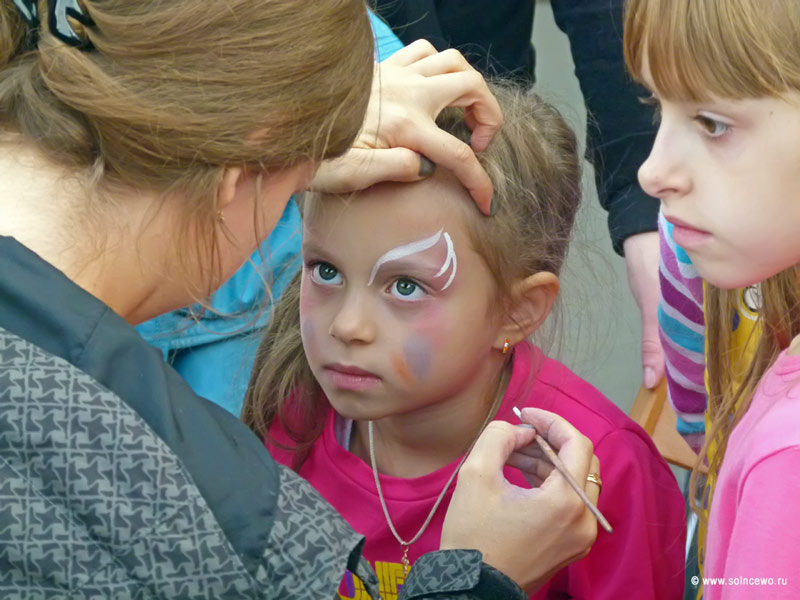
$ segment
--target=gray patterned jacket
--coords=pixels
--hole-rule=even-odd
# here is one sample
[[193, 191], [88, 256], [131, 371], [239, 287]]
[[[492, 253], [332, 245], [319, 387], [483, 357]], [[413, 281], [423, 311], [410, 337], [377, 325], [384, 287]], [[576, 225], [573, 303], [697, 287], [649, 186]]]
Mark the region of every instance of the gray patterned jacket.
[[[0, 237], [0, 598], [277, 598], [333, 598], [345, 568], [357, 573], [373, 598], [378, 598], [377, 579], [359, 553], [363, 541], [306, 482], [274, 462], [254, 435], [225, 411], [197, 397], [122, 318], [13, 239]], [[400, 598], [485, 599], [526, 597], [512, 581], [483, 563], [477, 551], [442, 551], [429, 554], [415, 564]]]

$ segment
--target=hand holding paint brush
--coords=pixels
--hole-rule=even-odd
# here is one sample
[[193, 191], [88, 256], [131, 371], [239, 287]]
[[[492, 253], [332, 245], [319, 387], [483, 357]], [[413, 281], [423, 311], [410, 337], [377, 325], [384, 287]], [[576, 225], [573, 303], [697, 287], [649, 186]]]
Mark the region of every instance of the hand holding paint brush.
[[[586, 556], [596, 540], [598, 531], [596, 519], [566, 484], [565, 479], [545, 467], [539, 447], [532, 441], [538, 434], [531, 428], [520, 427], [505, 421], [490, 422], [475, 444], [463, 466], [443, 525], [441, 548], [476, 548], [482, 552], [484, 561], [512, 577], [530, 594], [539, 589], [560, 568]], [[556, 446], [567, 469], [582, 480], [589, 471], [599, 471], [598, 458], [594, 456], [592, 443], [563, 417], [540, 409], [526, 409], [526, 418], [536, 424], [536, 430]], [[522, 482], [504, 475], [504, 466], [515, 467], [536, 483], [533, 489], [518, 486]], [[590, 488], [589, 495], [596, 500], [598, 491]]]
[[[537, 433], [535, 441], [545, 456], [566, 480], [570, 487], [575, 491], [586, 506], [590, 510], [604, 530], [609, 533], [613, 533], [612, 527], [596, 506], [589, 498], [583, 488], [578, 483], [561, 460], [553, 449], [543, 437]], [[593, 472], [588, 474], [587, 481], [600, 486], [600, 481], [599, 474]], [[513, 410], [522, 423], [522, 427], [534, 428], [533, 426], [523, 421], [521, 411], [515, 406]], [[539, 481], [532, 481], [529, 475], [523, 470], [523, 474], [529, 482], [536, 487], [542, 482]]]

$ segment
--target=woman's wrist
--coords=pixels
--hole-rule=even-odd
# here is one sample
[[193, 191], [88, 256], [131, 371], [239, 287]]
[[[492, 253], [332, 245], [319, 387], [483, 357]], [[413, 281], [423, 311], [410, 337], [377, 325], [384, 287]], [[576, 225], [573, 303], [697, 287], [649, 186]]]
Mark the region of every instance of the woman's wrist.
[[483, 562], [481, 552], [477, 550], [451, 549], [432, 552], [424, 555], [415, 562], [403, 587], [398, 600], [406, 600], [430, 598], [446, 599], [450, 597], [462, 600], [525, 600], [528, 596], [512, 579], [500, 571]]

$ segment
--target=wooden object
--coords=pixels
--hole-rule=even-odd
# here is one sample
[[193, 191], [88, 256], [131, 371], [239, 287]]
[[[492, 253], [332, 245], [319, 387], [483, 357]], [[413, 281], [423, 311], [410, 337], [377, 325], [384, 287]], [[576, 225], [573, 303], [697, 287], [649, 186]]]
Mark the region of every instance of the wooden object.
[[636, 422], [650, 435], [663, 458], [670, 464], [689, 470], [694, 468], [697, 456], [688, 444], [676, 430], [676, 415], [667, 398], [667, 382], [663, 380], [655, 389], [640, 388], [629, 415]]

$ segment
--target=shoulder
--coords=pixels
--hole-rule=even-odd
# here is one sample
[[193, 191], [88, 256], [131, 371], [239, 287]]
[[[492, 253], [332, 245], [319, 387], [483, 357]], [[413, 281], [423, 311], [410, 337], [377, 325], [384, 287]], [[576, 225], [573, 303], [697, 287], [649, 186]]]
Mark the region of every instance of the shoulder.
[[534, 406], [555, 412], [567, 419], [597, 446], [609, 435], [615, 432], [627, 432], [627, 435], [649, 439], [645, 432], [594, 386], [573, 372], [564, 364], [546, 356], [537, 348], [529, 345], [528, 351], [521, 356], [530, 362], [532, 379], [525, 394], [525, 405]]
[[[307, 483], [287, 469], [275, 465], [257, 439], [235, 419], [217, 407], [197, 422], [186, 422], [176, 413], [172, 425], [199, 443], [214, 448], [214, 455], [204, 454], [205, 465], [189, 464], [177, 454], [168, 427], [160, 426], [163, 436], [122, 398], [84, 370], [0, 328], [0, 378], [27, 383], [3, 390], [4, 418], [0, 420], [0, 437], [12, 442], [1, 450], [3, 460], [18, 467], [7, 481], [18, 493], [14, 510], [34, 516], [34, 535], [43, 545], [20, 558], [23, 571], [39, 573], [36, 563], [61, 528], [74, 532], [68, 541], [59, 543], [59, 552], [73, 562], [68, 575], [53, 560], [47, 577], [56, 581], [68, 576], [71, 589], [110, 596], [145, 587], [160, 597], [210, 594], [216, 597], [268, 592], [272, 597], [298, 597], [311, 590], [316, 598], [332, 593], [361, 539]], [[181, 412], [191, 407], [203, 413], [206, 402], [190, 395], [160, 409]], [[140, 573], [173, 573], [154, 582]], [[84, 493], [85, 499], [78, 512], [70, 499]], [[313, 556], [314, 578], [308, 578], [308, 556]], [[84, 564], [80, 558], [86, 551], [92, 559]], [[153, 385], [153, 397], [166, 402]], [[40, 471], [38, 477], [25, 476], [33, 469]], [[211, 475], [219, 484], [212, 487]], [[45, 471], [36, 465], [49, 465]]]
[[726, 453], [726, 461], [739, 464], [744, 471], [757, 466], [762, 461], [784, 450], [800, 446], [800, 429], [797, 425], [800, 421], [800, 356], [793, 356], [783, 353], [769, 369], [760, 382], [749, 408], [731, 434]]
[[[17, 492], [10, 508], [32, 518], [27, 534], [38, 540], [39, 547], [30, 544], [20, 560], [22, 570], [31, 574], [34, 589], [38, 578], [62, 581], [71, 588], [107, 596], [146, 587], [160, 596], [180, 595], [180, 589], [206, 588], [221, 596], [253, 585], [242, 546], [227, 535], [187, 469], [160, 436], [125, 402], [83, 370], [13, 334], [0, 329], [0, 376], [25, 383], [3, 391], [5, 418], [0, 421], [0, 437], [11, 441], [2, 451], [3, 461], [16, 467], [7, 481]], [[39, 555], [47, 556], [61, 530], [70, 532], [69, 539], [58, 541], [59, 555], [69, 561], [69, 570], [64, 573], [61, 559], [45, 562], [45, 573], [38, 568]], [[134, 574], [161, 570], [175, 575], [158, 582]], [[218, 574], [209, 575], [207, 564], [219, 564]], [[78, 508], [73, 500], [78, 496], [82, 499]]]
[[603, 393], [558, 361], [545, 356], [537, 347], [527, 343], [515, 349], [515, 361], [522, 358], [522, 364], [515, 363], [510, 384], [499, 415], [510, 422], [518, 422], [511, 409], [512, 405], [537, 407], [556, 413], [565, 418], [591, 440], [605, 473], [628, 471], [645, 472], [659, 480], [671, 481], [675, 478], [648, 434], [608, 399]]
[[266, 576], [271, 579], [268, 589], [276, 593], [273, 597], [287, 598], [306, 597], [319, 598], [331, 596], [331, 591], [336, 589], [349, 565], [359, 558], [363, 540], [306, 480], [287, 468], [279, 467], [280, 491], [267, 546], [271, 551], [265, 555]]
[[[269, 428], [269, 436], [264, 436], [264, 443], [272, 456], [278, 463], [291, 467], [297, 455], [297, 448], [301, 445], [296, 435], [307, 433], [309, 425], [306, 410], [297, 399], [297, 394], [293, 393], [284, 400], [281, 415], [274, 418]], [[336, 440], [337, 433], [334, 428], [336, 424], [336, 414], [325, 399], [319, 407], [319, 420], [324, 421], [320, 434], [313, 441], [310, 447], [311, 451], [319, 446], [330, 442], [329, 438]], [[315, 416], [314, 422], [319, 422]]]

